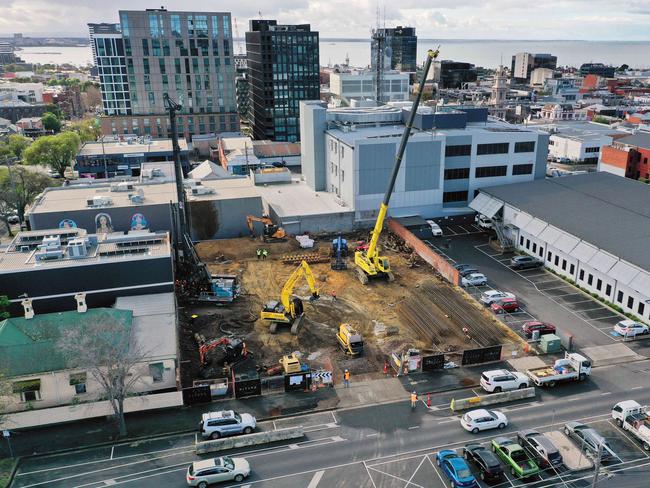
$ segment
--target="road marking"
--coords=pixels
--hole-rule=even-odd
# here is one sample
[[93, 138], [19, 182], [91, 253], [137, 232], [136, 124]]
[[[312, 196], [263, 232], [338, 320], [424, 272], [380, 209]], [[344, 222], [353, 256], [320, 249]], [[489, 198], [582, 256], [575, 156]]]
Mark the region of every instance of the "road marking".
[[[616, 430], [624, 435], [638, 450], [643, 453], [643, 454], [646, 458], [650, 458], [650, 456], [643, 448], [639, 446], [637, 441], [636, 441], [629, 435], [626, 432], [622, 427], [616, 428], [616, 425], [615, 427]], [[610, 419], [609, 423], [614, 426], [614, 424]]]
[[114, 455], [114, 450], [115, 446], [112, 446], [111, 451], [110, 459], [112, 460]]
[[611, 392], [605, 392], [601, 393], [601, 396], [609, 395], [613, 393]]
[[450, 418], [448, 419], [439, 421], [438, 424], [448, 423], [450, 422], [457, 421], [457, 418]]
[[411, 482], [415, 476], [422, 465], [428, 458], [429, 457], [425, 455], [422, 460], [417, 467], [413, 472], [406, 485], [408, 487], [409, 484], [415, 484]]
[[397, 476], [377, 469], [372, 467], [368, 468], [381, 474], [407, 483], [407, 485], [410, 484], [419, 488], [426, 488], [420, 485], [409, 481], [403, 478]]
[[418, 425], [416, 426], [412, 426], [408, 427], [408, 430], [415, 430], [420, 428], [420, 426]]
[[636, 390], [641, 389], [646, 387], [644, 386], [636, 386], [638, 387], [633, 387], [629, 389], [631, 390]]
[[296, 444], [289, 444], [287, 447], [290, 449], [300, 449], [300, 447]]
[[108, 485], [108, 486], [117, 484], [115, 480], [116, 479], [109, 479], [107, 480], [103, 480], [104, 484]]
[[438, 470], [438, 469], [429, 456], [426, 456], [432, 466], [438, 477], [444, 486], [446, 486], [447, 483], [444, 481]]
[[333, 411], [330, 411], [331, 414], [334, 422], [336, 424], [338, 424], [338, 421]]
[[320, 482], [321, 478], [323, 477], [324, 471], [325, 470], [322, 470], [317, 472], [313, 475], [312, 479], [308, 485], [307, 488], [316, 488]]
[[367, 434], [366, 437], [374, 437], [379, 435], [379, 433], [370, 433], [372, 434]]
[[277, 430], [277, 427], [275, 421], [272, 421], [273, 429], [273, 430]]

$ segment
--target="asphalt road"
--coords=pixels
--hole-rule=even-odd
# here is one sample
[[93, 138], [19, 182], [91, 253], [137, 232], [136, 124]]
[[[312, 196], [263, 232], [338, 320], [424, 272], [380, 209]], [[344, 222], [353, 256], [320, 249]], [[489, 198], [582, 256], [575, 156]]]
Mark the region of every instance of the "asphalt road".
[[[650, 456], [608, 421], [610, 409], [615, 402], [625, 398], [633, 398], [642, 403], [650, 403], [650, 361], [594, 369], [591, 379], [585, 382], [563, 385], [551, 390], [539, 390], [538, 398], [501, 407], [511, 423], [504, 431], [494, 431], [473, 435], [461, 429], [457, 416], [448, 410], [449, 393], [432, 396], [432, 410], [423, 403], [412, 413], [406, 401], [284, 419], [264, 424], [264, 428], [304, 425], [308, 433], [303, 441], [227, 452], [247, 458], [253, 469], [251, 477], [240, 484], [223, 484], [227, 486], [271, 488], [289, 487], [322, 488], [331, 487], [350, 488], [445, 487], [448, 483], [435, 465], [434, 453], [443, 448], [458, 448], [470, 441], [486, 442], [498, 435], [511, 435], [521, 428], [538, 428], [543, 431], [557, 429], [567, 420], [582, 420], [593, 425], [607, 437], [620, 459], [603, 470], [599, 486], [636, 486], [650, 466]], [[53, 456], [25, 459], [12, 487], [58, 487], [95, 488], [111, 486], [156, 487], [185, 487], [185, 472], [189, 463], [200, 458], [193, 453], [194, 436], [186, 435], [148, 442], [110, 446]], [[565, 485], [569, 480], [584, 479], [572, 482], [571, 486], [589, 486], [592, 473], [576, 474], [545, 473], [543, 479], [526, 485], [537, 488]], [[521, 482], [510, 477], [500, 487], [524, 486]], [[471, 391], [455, 392], [459, 396], [472, 396]]]

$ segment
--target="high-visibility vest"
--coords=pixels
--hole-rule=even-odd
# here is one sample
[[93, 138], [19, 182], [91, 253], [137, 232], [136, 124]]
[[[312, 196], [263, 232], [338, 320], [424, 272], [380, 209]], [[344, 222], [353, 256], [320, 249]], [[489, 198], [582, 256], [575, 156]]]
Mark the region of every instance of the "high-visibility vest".
[[416, 402], [417, 400], [417, 395], [413, 393], [411, 395], [411, 402]]
[[257, 249], [256, 252], [258, 256], [261, 256], [262, 252], [262, 250], [261, 249]]
[[349, 371], [347, 372], [345, 372], [344, 376], [345, 380], [349, 380], [350, 379], [350, 375]]

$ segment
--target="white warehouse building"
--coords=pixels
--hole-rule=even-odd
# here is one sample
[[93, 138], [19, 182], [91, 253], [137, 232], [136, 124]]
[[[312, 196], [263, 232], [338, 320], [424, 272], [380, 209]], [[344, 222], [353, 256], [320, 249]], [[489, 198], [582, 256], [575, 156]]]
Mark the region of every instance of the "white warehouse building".
[[[603, 172], [534, 181], [521, 184], [484, 188], [470, 205], [476, 211], [502, 220], [504, 234], [515, 244], [516, 249], [542, 259], [546, 267], [646, 322], [650, 323], [650, 195], [647, 184]], [[593, 321], [607, 318], [597, 317]]]
[[[337, 98], [346, 105], [351, 105], [353, 100], [365, 100], [370, 99], [375, 100], [376, 96], [376, 72], [368, 70], [359, 70], [342, 73], [336, 73], [334, 72], [330, 74], [330, 92]], [[399, 101], [408, 101], [409, 97], [409, 74], [396, 71], [385, 71], [381, 73], [382, 83], [382, 102]]]
[[[435, 114], [430, 107], [421, 107], [418, 111], [389, 206], [389, 214], [395, 217], [418, 215], [425, 218], [468, 213], [468, 205], [480, 188], [509, 183], [521, 183], [545, 176], [549, 134], [532, 129], [513, 125], [488, 117], [487, 108], [467, 107], [441, 107]], [[325, 191], [336, 195], [340, 202], [354, 211], [355, 226], [369, 226], [375, 218], [388, 183], [404, 128], [404, 121], [409, 114], [410, 104], [386, 105], [379, 107], [329, 109], [320, 101], [303, 101], [300, 115], [302, 155], [302, 171], [308, 186], [315, 191]]]

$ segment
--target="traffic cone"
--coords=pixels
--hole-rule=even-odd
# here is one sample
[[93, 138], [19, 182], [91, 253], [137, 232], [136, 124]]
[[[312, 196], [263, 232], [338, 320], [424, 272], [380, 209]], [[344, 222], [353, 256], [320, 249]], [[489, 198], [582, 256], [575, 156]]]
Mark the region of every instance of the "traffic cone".
[[427, 393], [427, 407], [430, 408], [431, 408], [431, 398], [430, 393]]

